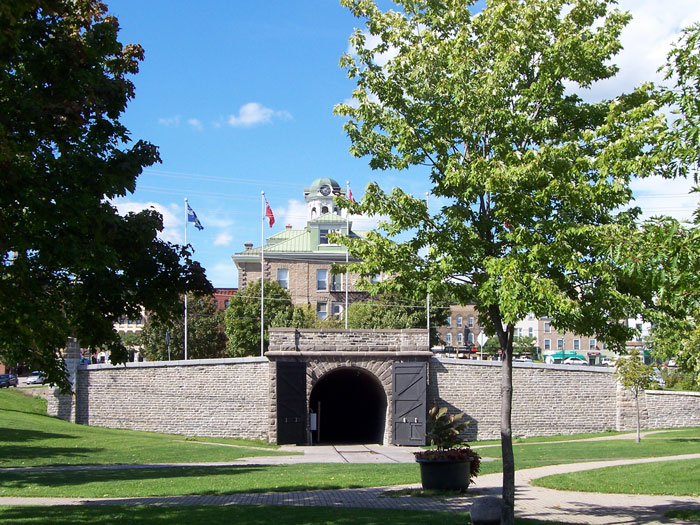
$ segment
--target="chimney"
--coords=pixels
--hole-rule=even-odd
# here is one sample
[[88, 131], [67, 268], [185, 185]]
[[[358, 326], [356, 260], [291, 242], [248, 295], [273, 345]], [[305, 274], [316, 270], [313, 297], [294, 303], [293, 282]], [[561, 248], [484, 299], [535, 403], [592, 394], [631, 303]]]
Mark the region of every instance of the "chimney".
[[246, 242], [244, 245], [244, 246], [246, 250], [251, 250], [253, 247], [253, 243], [251, 242]]
[[291, 224], [287, 224], [285, 228], [287, 229], [285, 230], [292, 230], [292, 226]]

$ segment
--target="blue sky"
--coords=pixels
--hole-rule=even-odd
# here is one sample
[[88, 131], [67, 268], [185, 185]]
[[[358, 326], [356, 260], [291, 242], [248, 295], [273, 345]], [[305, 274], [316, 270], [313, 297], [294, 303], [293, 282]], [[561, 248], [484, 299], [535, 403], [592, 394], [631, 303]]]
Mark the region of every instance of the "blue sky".
[[[286, 223], [301, 228], [305, 222], [304, 188], [316, 178], [326, 176], [351, 184], [356, 199], [370, 181], [376, 180], [386, 189], [396, 186], [420, 196], [429, 189], [428, 179], [420, 173], [377, 173], [369, 169], [366, 159], [355, 159], [348, 154], [349, 142], [342, 129], [343, 120], [332, 115], [333, 106], [349, 97], [354, 86], [337, 64], [341, 55], [348, 50], [347, 39], [360, 22], [334, 0], [270, 1], [251, 2], [220, 0], [185, 1], [181, 0], [107, 0], [110, 12], [120, 20], [120, 42], [141, 44], [147, 53], [139, 74], [133, 78], [137, 91], [122, 120], [135, 140], [145, 139], [159, 146], [163, 163], [147, 169], [139, 179], [135, 193], [114, 202], [122, 212], [153, 206], [164, 215], [166, 241], [184, 242], [184, 200], [186, 196], [205, 228], [201, 231], [188, 227], [188, 240], [215, 287], [237, 287], [237, 274], [230, 255], [242, 251], [244, 242], [261, 243], [261, 193], [263, 189], [277, 219], [273, 228], [264, 227], [266, 237], [283, 229]], [[622, 70], [618, 78], [583, 94], [588, 99], [631, 88], [643, 79], [659, 79], [656, 71], [680, 28], [700, 19], [700, 7], [696, 1], [680, 0], [666, 1], [661, 11], [657, 0], [620, 1], [636, 17], [622, 36], [626, 49], [617, 61]], [[639, 204], [653, 214], [665, 213], [688, 218], [698, 198], [687, 196], [688, 183], [647, 180], [634, 185]], [[367, 217], [355, 220], [357, 229], [367, 227]]]

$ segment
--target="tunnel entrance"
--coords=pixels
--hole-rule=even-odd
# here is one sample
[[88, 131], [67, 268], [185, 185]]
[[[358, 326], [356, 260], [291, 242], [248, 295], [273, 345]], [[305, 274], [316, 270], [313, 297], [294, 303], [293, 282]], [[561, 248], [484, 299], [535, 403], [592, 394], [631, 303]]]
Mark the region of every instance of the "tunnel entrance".
[[361, 369], [348, 367], [335, 370], [321, 377], [311, 392], [309, 406], [313, 419], [315, 414], [316, 428], [312, 430], [312, 442], [323, 444], [354, 444], [383, 443], [387, 403], [386, 395], [379, 381], [369, 373]]

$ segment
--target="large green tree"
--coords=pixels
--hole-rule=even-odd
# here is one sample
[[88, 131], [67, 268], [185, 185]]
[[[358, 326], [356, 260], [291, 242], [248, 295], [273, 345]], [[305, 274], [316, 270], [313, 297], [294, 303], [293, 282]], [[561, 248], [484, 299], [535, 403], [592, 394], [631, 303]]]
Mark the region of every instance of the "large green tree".
[[364, 262], [352, 269], [368, 276], [383, 271], [396, 276], [396, 282], [424, 293], [444, 288], [462, 304], [475, 303], [481, 325], [499, 340], [504, 356], [501, 385], [501, 435], [503, 466], [503, 523], [513, 524], [515, 490], [511, 421], [512, 399], [512, 359], [515, 324], [530, 312], [549, 316], [559, 329], [597, 337], [613, 348], [622, 348], [631, 331], [617, 321], [642, 309], [642, 296], [651, 294], [619, 271], [611, 256], [611, 246], [634, 231], [639, 210], [631, 206], [631, 177], [650, 175], [659, 160], [666, 127], [650, 85], [608, 100], [586, 103], [570, 89], [586, 88], [617, 73], [612, 59], [620, 49], [619, 34], [631, 16], [616, 10], [611, 0], [489, 0], [477, 17], [468, 10], [472, 2], [461, 0], [395, 0], [400, 10], [382, 12], [372, 0], [341, 0], [357, 17], [365, 19], [368, 34], [358, 29], [349, 41], [356, 51], [341, 58], [341, 64], [356, 83], [353, 103], [336, 106], [336, 113], [348, 118], [345, 126], [354, 156], [368, 156], [371, 168], [382, 170], [413, 168], [412, 173], [429, 173], [432, 194], [442, 206], [438, 213], [430, 214], [424, 201], [396, 188], [387, 194], [376, 184], [370, 184], [361, 203], [344, 202], [352, 211], [388, 217], [380, 225], [382, 232], [370, 233], [365, 240], [345, 240], [355, 258]]
[[[225, 358], [226, 344], [226, 337], [224, 333], [223, 312], [218, 311], [211, 297], [188, 294], [188, 359]], [[156, 313], [150, 315], [140, 335], [140, 343], [142, 347], [142, 354], [150, 361], [159, 361], [184, 358], [184, 306], [179, 315], [174, 317], [164, 318]], [[166, 341], [166, 333], [170, 333], [170, 355]]]
[[[225, 312], [225, 333], [228, 338], [227, 353], [233, 357], [251, 356], [260, 355], [260, 280], [250, 283], [233, 296]], [[294, 312], [289, 292], [276, 281], [265, 280], [264, 287], [264, 348], [266, 352], [269, 342], [268, 327], [273, 326], [282, 327], [291, 326]], [[303, 324], [304, 312], [300, 311], [297, 321]]]
[[118, 20], [106, 14], [106, 7], [97, 0], [19, 0], [1, 3], [0, 13], [0, 221], [0, 359], [5, 362], [21, 362], [47, 373], [49, 380], [70, 389], [60, 353], [69, 336], [78, 338], [83, 347], [108, 347], [113, 364], [127, 359], [127, 352], [112, 324], [121, 317], [138, 317], [142, 306], [165, 316], [178, 312], [179, 294], [187, 290], [211, 290], [202, 268], [190, 259], [190, 250], [158, 240], [157, 235], [163, 228], [161, 215], [152, 210], [121, 217], [109, 200], [132, 192], [142, 168], [160, 160], [155, 145], [142, 141], [133, 142], [119, 118], [135, 91], [129, 76], [135, 74], [145, 53], [139, 45], [122, 45], [118, 40]]
[[[681, 368], [693, 373], [700, 382], [700, 206], [695, 212], [693, 220], [683, 222], [669, 218], [657, 217], [645, 222], [635, 235], [625, 238], [615, 251], [616, 260], [623, 264], [631, 278], [646, 281], [647, 287], [656, 291], [648, 302], [647, 317], [653, 324], [650, 340], [655, 357], [664, 360], [675, 359]], [[700, 45], [700, 22], [683, 30], [683, 35], [669, 54], [665, 69], [667, 84], [659, 89], [659, 97], [673, 114], [668, 144], [671, 157], [670, 170], [693, 180], [693, 190], [697, 195], [700, 169]], [[626, 257], [625, 253], [635, 253], [635, 258]]]

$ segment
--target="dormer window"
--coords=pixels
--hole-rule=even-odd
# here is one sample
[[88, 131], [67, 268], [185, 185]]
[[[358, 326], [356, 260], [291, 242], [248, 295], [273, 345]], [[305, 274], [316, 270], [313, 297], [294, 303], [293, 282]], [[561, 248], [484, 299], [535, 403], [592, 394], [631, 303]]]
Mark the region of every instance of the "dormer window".
[[327, 206], [323, 206], [321, 212], [322, 214], [326, 214], [330, 211], [329, 210]]

